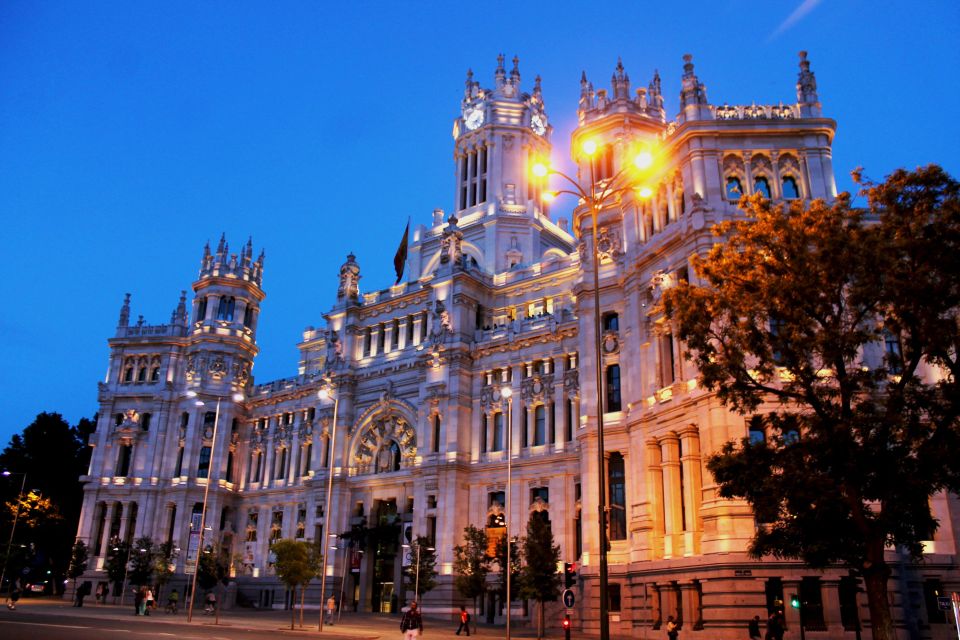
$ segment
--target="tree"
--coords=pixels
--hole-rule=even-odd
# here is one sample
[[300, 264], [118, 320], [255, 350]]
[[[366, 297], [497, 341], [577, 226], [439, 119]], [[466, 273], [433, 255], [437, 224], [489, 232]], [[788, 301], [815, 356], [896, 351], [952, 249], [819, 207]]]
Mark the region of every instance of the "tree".
[[549, 521], [538, 513], [534, 513], [527, 523], [523, 554], [525, 562], [521, 571], [520, 590], [521, 597], [532, 599], [538, 603], [538, 620], [537, 639], [542, 638], [544, 629], [544, 602], [557, 600], [561, 589], [561, 576], [558, 570], [560, 559], [560, 548], [555, 544]]
[[150, 537], [144, 536], [136, 540], [132, 549], [130, 557], [130, 565], [128, 575], [130, 583], [136, 585], [141, 586], [150, 584], [152, 578], [156, 567], [156, 561], [157, 549]]
[[115, 537], [113, 537], [108, 544], [105, 566], [108, 578], [113, 587], [113, 594], [116, 598], [122, 591], [127, 575], [127, 564], [130, 558], [130, 544]]
[[158, 590], [156, 597], [159, 601], [163, 589], [173, 575], [177, 559], [179, 555], [179, 549], [172, 541], [168, 541], [158, 546], [154, 558], [154, 572], [156, 579]]
[[83, 540], [77, 539], [74, 544], [71, 550], [71, 558], [67, 573], [67, 577], [73, 581], [74, 593], [77, 590], [76, 581], [86, 570], [88, 564], [89, 554], [89, 549]]
[[[22, 512], [17, 524], [15, 542], [32, 544], [34, 561], [43, 565], [33, 569], [51, 572], [50, 578], [59, 592], [63, 587], [65, 574], [70, 562], [72, 546], [82, 506], [82, 485], [76, 481], [86, 472], [89, 462], [90, 448], [86, 446], [86, 438], [95, 429], [95, 421], [83, 419], [73, 428], [57, 413], [42, 413], [19, 434], [14, 435], [0, 454], [0, 468], [26, 474], [26, 487], [51, 508], [33, 515], [58, 517], [41, 517], [24, 521]], [[20, 477], [14, 477], [18, 482], [0, 481], [0, 502], [15, 505], [20, 487]], [[13, 512], [0, 508], [0, 529], [6, 530], [12, 524]]]
[[430, 540], [424, 536], [417, 536], [410, 544], [407, 550], [407, 563], [403, 570], [403, 575], [405, 579], [405, 590], [415, 590], [415, 599], [419, 601], [419, 595], [431, 591], [436, 585], [436, 557], [435, 550], [431, 545]]
[[862, 182], [870, 210], [854, 210], [846, 193], [832, 202], [774, 204], [758, 196], [740, 199], [746, 219], [719, 224], [714, 233], [728, 238], [693, 263], [705, 286], [682, 283], [664, 293], [661, 306], [700, 372], [700, 382], [730, 408], [751, 418], [770, 435], [761, 441], [729, 442], [707, 460], [723, 498], [745, 498], [765, 526], [759, 527], [749, 549], [752, 555], [801, 559], [814, 568], [843, 562], [863, 575], [875, 640], [895, 638], [887, 591], [890, 570], [884, 552], [887, 547], [900, 546], [917, 559], [938, 525], [929, 508], [929, 497], [942, 490], [960, 490], [960, 462], [955, 455], [958, 445], [958, 380], [960, 277], [960, 210], [958, 183], [936, 166], [910, 172], [899, 170], [880, 185]]
[[276, 555], [275, 568], [277, 576], [291, 591], [291, 629], [294, 629], [296, 607], [292, 604], [295, 600], [297, 586], [301, 587], [300, 626], [303, 627], [303, 595], [308, 584], [318, 573], [320, 568], [319, 555], [315, 553], [313, 545], [303, 541], [296, 541], [289, 539], [282, 539], [271, 545], [271, 551]]
[[489, 572], [492, 559], [487, 555], [488, 539], [484, 529], [468, 525], [464, 530], [464, 544], [454, 546], [454, 561], [453, 565], [454, 585], [457, 590], [463, 597], [471, 599], [473, 603], [474, 633], [476, 632], [477, 600], [486, 591], [486, 579]]

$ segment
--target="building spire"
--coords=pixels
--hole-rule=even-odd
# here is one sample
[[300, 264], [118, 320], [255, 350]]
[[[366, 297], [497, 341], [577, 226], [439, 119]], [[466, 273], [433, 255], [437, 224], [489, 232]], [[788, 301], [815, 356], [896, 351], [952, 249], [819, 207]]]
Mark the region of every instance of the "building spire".
[[497, 67], [495, 73], [495, 87], [498, 89], [502, 88], [505, 84], [506, 74], [504, 67], [504, 56], [501, 52], [497, 58]]
[[683, 56], [684, 64], [684, 72], [682, 78], [682, 86], [680, 100], [681, 109], [691, 105], [704, 105], [708, 104], [705, 86], [699, 80], [694, 71], [694, 67], [691, 54], [686, 54]]
[[118, 324], [119, 327], [126, 327], [129, 325], [130, 311], [130, 303], [131, 295], [130, 293], [126, 293], [119, 315]]
[[801, 51], [798, 53], [800, 60], [799, 64], [800, 70], [796, 87], [797, 91], [797, 100], [801, 107], [801, 114], [815, 117], [821, 115], [820, 105], [817, 90], [815, 75], [810, 69], [810, 63], [807, 59], [807, 51]]
[[513, 63], [513, 67], [510, 73], [510, 77], [511, 83], [515, 86], [519, 86], [520, 81], [519, 60], [518, 56], [515, 55], [512, 61]]
[[625, 73], [621, 58], [618, 56], [617, 66], [612, 77], [613, 97], [614, 100], [629, 100], [630, 96], [630, 85], [629, 76]]
[[171, 324], [185, 326], [187, 321], [186, 304], [186, 290], [181, 290], [178, 304], [171, 316]]

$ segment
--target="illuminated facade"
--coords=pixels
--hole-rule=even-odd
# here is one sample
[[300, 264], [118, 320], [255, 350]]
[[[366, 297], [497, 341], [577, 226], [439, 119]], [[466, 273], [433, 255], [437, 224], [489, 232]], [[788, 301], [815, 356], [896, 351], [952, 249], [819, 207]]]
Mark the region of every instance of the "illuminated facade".
[[[380, 554], [340, 548], [332, 555], [327, 584], [363, 611], [390, 609], [403, 561], [397, 542], [414, 533], [435, 541], [440, 584], [423, 598], [428, 611], [450, 610], [461, 602], [451, 587], [453, 549], [466, 525], [490, 526], [492, 535], [507, 518], [519, 534], [530, 517], [548, 517], [563, 560], [579, 563], [577, 624], [596, 630], [596, 395], [590, 215], [580, 207], [571, 221], [550, 218], [529, 170], [533, 159], [549, 155], [551, 132], [537, 79], [530, 93], [522, 91], [517, 60], [509, 72], [500, 57], [491, 90], [468, 75], [460, 112], [454, 124], [456, 179], [453, 215], [436, 209], [430, 223], [413, 228], [402, 283], [361, 294], [359, 262], [351, 254], [341, 268], [336, 300], [319, 327], [303, 331], [298, 375], [262, 384], [252, 383], [263, 266], [249, 242], [233, 255], [225, 241], [204, 251], [191, 309], [183, 295], [168, 325], [131, 324], [128, 295], [111, 348], [109, 371], [99, 388], [100, 410], [79, 535], [93, 546], [92, 577], [100, 577], [110, 536], [173, 541], [182, 548], [176, 571], [182, 579], [208, 478], [212, 478], [207, 521], [214, 545], [235, 554], [235, 591], [265, 606], [284, 596], [270, 565], [269, 544], [279, 538], [322, 541], [325, 510], [331, 508], [331, 532], [396, 524], [396, 539], [381, 541]], [[579, 175], [608, 180], [637, 141], [658, 149], [657, 183], [649, 200], [626, 198], [601, 212], [598, 221], [610, 546], [610, 615], [613, 634], [655, 636], [669, 614], [681, 619], [684, 637], [740, 638], [749, 619], [796, 592], [809, 603], [805, 623], [812, 637], [855, 637], [854, 621], [867, 619], [865, 600], [845, 571], [815, 572], [793, 562], [751, 560], [744, 552], [756, 526], [749, 506], [719, 498], [704, 461], [727, 440], [748, 435], [749, 424], [696, 386], [696, 374], [653, 309], [662, 290], [693, 275], [689, 258], [710, 248], [712, 224], [735, 215], [740, 194], [758, 192], [775, 199], [833, 198], [836, 192], [830, 152], [836, 123], [822, 116], [813, 74], [801, 53], [796, 103], [738, 106], [711, 104], [688, 56], [685, 61], [678, 117], [667, 120], [658, 75], [636, 92], [619, 62], [609, 90], [598, 90], [583, 76], [573, 149], [591, 137], [599, 146], [591, 158], [575, 157]], [[957, 587], [948, 499], [933, 500], [942, 527], [922, 569], [897, 565], [895, 614], [907, 624], [930, 623], [935, 636], [942, 628], [929, 605], [933, 590]], [[316, 396], [329, 376], [339, 398], [336, 445], [331, 452], [333, 407]], [[503, 621], [503, 607], [492, 594], [483, 603], [483, 619]], [[505, 505], [507, 451], [513, 451], [512, 506]], [[787, 607], [787, 624], [796, 630], [796, 611]], [[333, 472], [333, 498], [326, 504], [327, 480]], [[530, 619], [518, 606], [514, 620]], [[197, 407], [191, 389], [206, 403]]]

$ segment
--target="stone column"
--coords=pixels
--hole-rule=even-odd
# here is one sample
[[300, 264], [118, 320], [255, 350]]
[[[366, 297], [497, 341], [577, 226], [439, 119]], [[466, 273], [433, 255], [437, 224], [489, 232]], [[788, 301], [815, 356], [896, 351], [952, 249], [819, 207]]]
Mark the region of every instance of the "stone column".
[[511, 367], [511, 381], [510, 383], [513, 393], [510, 403], [512, 403], [512, 416], [506, 416], [512, 419], [512, 441], [508, 447], [512, 452], [514, 457], [519, 456], [520, 450], [522, 429], [526, 428], [525, 419], [523, 412], [520, 383], [521, 375], [520, 365], [515, 365]]
[[110, 500], [106, 505], [103, 536], [98, 555], [101, 557], [106, 557], [111, 535], [112, 522], [115, 514], [116, 502]]
[[662, 451], [659, 443], [654, 437], [646, 441], [648, 466], [647, 471], [647, 484], [649, 492], [650, 509], [652, 522], [652, 527], [650, 543], [653, 559], [663, 558], [665, 537], [664, 476], [662, 465]]
[[842, 619], [839, 600], [839, 587], [840, 583], [839, 579], [820, 579], [824, 620], [829, 637], [838, 637], [843, 635], [844, 629], [842, 623]]
[[125, 541], [128, 536], [129, 517], [133, 502], [131, 501], [121, 502], [122, 511], [121, 512], [119, 537], [121, 541]]
[[406, 341], [407, 331], [407, 323], [411, 320], [407, 317], [399, 318], [399, 323], [398, 327], [399, 333], [397, 337], [397, 348], [403, 350], [408, 346]]
[[699, 537], [702, 527], [700, 512], [701, 500], [702, 475], [700, 461], [700, 448], [699, 431], [695, 425], [689, 425], [680, 431], [682, 456], [681, 460], [684, 496], [683, 496], [686, 527], [685, 552], [695, 554], [699, 553], [700, 542]]
[[801, 585], [801, 580], [797, 578], [783, 579], [784, 613], [787, 631], [796, 634], [790, 637], [798, 637], [800, 628], [800, 610], [791, 606], [791, 595], [796, 594], [799, 598], [801, 593], [800, 587]]
[[384, 353], [395, 350], [396, 346], [395, 342], [396, 338], [393, 334], [393, 322], [388, 322], [388, 323], [381, 325], [385, 335], [384, 344]]

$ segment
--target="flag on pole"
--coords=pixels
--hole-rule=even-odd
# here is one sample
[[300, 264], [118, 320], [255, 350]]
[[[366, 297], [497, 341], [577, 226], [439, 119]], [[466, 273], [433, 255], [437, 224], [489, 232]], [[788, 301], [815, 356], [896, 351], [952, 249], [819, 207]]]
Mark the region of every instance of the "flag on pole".
[[395, 284], [399, 284], [402, 278], [408, 253], [408, 243], [410, 219], [408, 216], [408, 221], [401, 241], [394, 258], [394, 265], [397, 278]]

